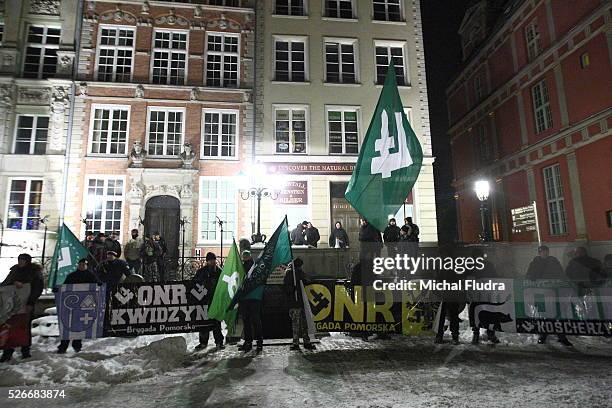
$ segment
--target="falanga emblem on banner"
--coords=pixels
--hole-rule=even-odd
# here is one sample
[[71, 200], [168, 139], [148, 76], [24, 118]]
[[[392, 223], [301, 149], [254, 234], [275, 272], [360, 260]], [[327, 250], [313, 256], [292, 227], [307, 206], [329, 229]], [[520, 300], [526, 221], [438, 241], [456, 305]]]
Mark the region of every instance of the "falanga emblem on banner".
[[345, 194], [347, 200], [368, 222], [381, 231], [387, 227], [389, 215], [396, 215], [415, 184], [422, 166], [423, 154], [420, 144], [404, 112], [404, 108], [398, 91], [395, 68], [391, 61], [375, 112], [365, 136], [355, 168]]
[[51, 264], [51, 271], [48, 283], [48, 287], [52, 288], [63, 283], [66, 277], [69, 273], [74, 272], [79, 259], [86, 258], [89, 254], [88, 250], [84, 247], [68, 227], [64, 223], [59, 231], [58, 238]]
[[59, 319], [59, 328], [61, 340], [93, 339], [103, 337], [104, 321], [106, 302], [106, 285], [100, 285], [93, 283], [75, 284], [62, 285], [56, 295], [57, 312]]

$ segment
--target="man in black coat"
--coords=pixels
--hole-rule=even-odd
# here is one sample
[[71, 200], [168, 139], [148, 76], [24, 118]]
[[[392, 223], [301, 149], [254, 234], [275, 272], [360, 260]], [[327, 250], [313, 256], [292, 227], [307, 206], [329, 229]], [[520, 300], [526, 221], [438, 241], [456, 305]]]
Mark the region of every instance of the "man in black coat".
[[118, 240], [119, 232], [115, 231], [114, 231], [109, 234], [111, 235], [106, 238], [106, 239], [104, 243], [106, 251], [112, 251], [116, 253], [117, 254], [117, 258], [121, 258], [122, 250], [121, 245]]
[[291, 231], [290, 236], [291, 241], [293, 245], [304, 245], [306, 244], [305, 240], [304, 225], [299, 223], [295, 229]]
[[320, 240], [320, 235], [318, 229], [313, 226], [311, 222], [307, 222], [305, 230], [305, 240], [307, 245], [311, 246], [316, 248], [319, 240]]
[[376, 257], [380, 257], [381, 250], [383, 245], [382, 242], [381, 233], [365, 219], [361, 219], [361, 227], [359, 232], [360, 250], [360, 260], [367, 260], [372, 261]]
[[605, 274], [602, 263], [598, 260], [589, 256], [585, 247], [577, 247], [574, 252], [574, 257], [569, 263], [565, 271], [568, 278], [578, 287], [580, 296], [583, 296], [589, 292], [591, 288], [595, 287], [602, 283], [601, 282], [603, 277], [605, 281]]
[[300, 350], [299, 337], [303, 337], [304, 348], [310, 350], [314, 350], [315, 346], [311, 342], [309, 337], [307, 325], [305, 317], [304, 302], [301, 288], [301, 284], [307, 285], [307, 283], [304, 272], [302, 268], [303, 262], [300, 258], [296, 258], [293, 263], [293, 268], [288, 268], [284, 278], [284, 289], [287, 296], [287, 300], [292, 327], [293, 341], [293, 345], [289, 348], [292, 350]]
[[[0, 285], [1, 286], [8, 286], [13, 285], [19, 289], [25, 284], [30, 284], [30, 293], [26, 302], [26, 310], [30, 315], [30, 321], [33, 315], [35, 305], [43, 290], [44, 284], [42, 274], [42, 267], [38, 264], [32, 263], [32, 258], [29, 254], [23, 253], [18, 256], [18, 263], [10, 268], [10, 272], [4, 281]], [[31, 338], [30, 325], [28, 325], [28, 333], [29, 341], [26, 346], [21, 347], [22, 359], [30, 358]], [[14, 349], [4, 349], [0, 362], [5, 362], [11, 359]]]
[[[88, 269], [89, 263], [87, 259], [80, 259], [77, 265], [77, 270], [69, 274], [66, 278], [63, 284], [65, 285], [70, 284], [77, 284], [100, 283], [96, 275]], [[61, 340], [57, 353], [60, 354], [65, 354], [70, 344], [70, 340]], [[77, 354], [82, 348], [82, 340], [72, 340], [72, 347]]]
[[330, 235], [329, 240], [329, 248], [349, 248], [349, 238], [347, 233], [342, 226], [342, 223], [339, 221], [337, 221]]
[[167, 245], [165, 239], [161, 236], [159, 232], [155, 232], [153, 236], [154, 241], [158, 244], [161, 251], [158, 257], [157, 262], [158, 273], [160, 282], [165, 282], [166, 278], [166, 268], [165, 261], [168, 250]]
[[384, 242], [387, 247], [387, 253], [388, 257], [393, 257], [397, 254], [398, 248], [398, 242], [400, 238], [400, 228], [396, 224], [395, 218], [391, 218], [383, 234], [383, 238]]
[[107, 250], [105, 242], [107, 238], [105, 233], [99, 232], [94, 239], [89, 249], [91, 255], [95, 261], [99, 264], [105, 261], [106, 257]]
[[116, 285], [122, 281], [124, 277], [131, 275], [131, 271], [126, 261], [117, 258], [117, 254], [113, 251], [107, 251], [107, 260], [99, 264], [98, 269], [98, 276], [100, 281], [109, 285]]
[[[197, 283], [204, 285], [208, 293], [207, 297], [209, 308], [212, 301], [214, 292], [219, 278], [222, 272], [216, 262], [216, 255], [209, 251], [206, 255], [206, 263], [202, 268], [198, 269], [193, 279]], [[217, 349], [221, 349], [225, 348], [223, 344], [224, 338], [221, 329], [221, 322], [214, 319], [213, 335]], [[203, 330], [199, 332], [199, 343], [195, 349], [200, 350], [207, 347], [210, 333], [210, 330]]]

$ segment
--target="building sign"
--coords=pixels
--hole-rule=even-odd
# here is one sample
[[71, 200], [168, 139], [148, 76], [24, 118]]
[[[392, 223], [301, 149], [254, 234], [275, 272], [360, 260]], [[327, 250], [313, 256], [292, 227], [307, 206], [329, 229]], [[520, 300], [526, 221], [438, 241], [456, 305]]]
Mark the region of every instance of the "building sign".
[[269, 173], [276, 174], [301, 174], [324, 175], [351, 175], [355, 167], [355, 163], [267, 163], [266, 165]]
[[287, 205], [308, 205], [308, 181], [286, 181], [279, 193], [277, 203]]
[[528, 206], [511, 209], [512, 222], [513, 224], [512, 229], [512, 233], [516, 234], [538, 230], [537, 229], [536, 212], [533, 204]]

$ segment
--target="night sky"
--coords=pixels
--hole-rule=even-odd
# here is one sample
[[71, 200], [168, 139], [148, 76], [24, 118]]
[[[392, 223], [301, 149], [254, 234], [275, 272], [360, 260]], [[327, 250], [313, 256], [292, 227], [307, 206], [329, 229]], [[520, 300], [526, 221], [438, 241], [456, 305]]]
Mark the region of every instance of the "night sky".
[[455, 241], [457, 234], [456, 216], [454, 198], [454, 192], [451, 186], [452, 178], [452, 165], [449, 139], [447, 135], [448, 123], [445, 89], [458, 70], [461, 63], [461, 52], [460, 39], [457, 32], [463, 18], [469, 0], [421, 0], [422, 17], [425, 52], [433, 153], [436, 158], [434, 166], [434, 174], [435, 178], [439, 241], [442, 243]]

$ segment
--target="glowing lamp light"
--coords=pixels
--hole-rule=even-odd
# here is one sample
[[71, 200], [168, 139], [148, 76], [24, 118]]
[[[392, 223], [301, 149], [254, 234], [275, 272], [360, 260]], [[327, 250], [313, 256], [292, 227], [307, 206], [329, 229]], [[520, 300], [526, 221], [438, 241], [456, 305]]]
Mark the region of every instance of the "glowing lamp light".
[[474, 190], [478, 199], [481, 201], [485, 201], [489, 198], [490, 190], [490, 185], [489, 181], [485, 180], [477, 180], [474, 186]]

